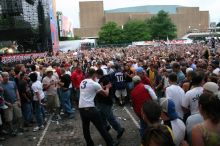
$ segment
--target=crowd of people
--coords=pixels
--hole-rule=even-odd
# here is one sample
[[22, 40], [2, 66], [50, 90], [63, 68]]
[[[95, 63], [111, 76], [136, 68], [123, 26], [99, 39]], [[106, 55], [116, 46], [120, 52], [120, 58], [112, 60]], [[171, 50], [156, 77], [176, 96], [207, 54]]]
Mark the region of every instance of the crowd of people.
[[[220, 146], [220, 96], [219, 89], [220, 83], [219, 52], [211, 52], [206, 44], [199, 44], [179, 45], [165, 45], [136, 47], [130, 46], [126, 48], [103, 48], [88, 50], [82, 50], [77, 52], [57, 53], [56, 55], [33, 59], [26, 64], [4, 65], [2, 68], [0, 78], [0, 106], [1, 110], [0, 123], [0, 140], [5, 140], [6, 135], [16, 136], [20, 132], [25, 132], [27, 127], [31, 127], [35, 125], [33, 132], [43, 129], [47, 121], [47, 114], [52, 115], [52, 120], [60, 120], [63, 113], [65, 118], [71, 119], [75, 118], [75, 111], [79, 110], [82, 123], [83, 133], [87, 146], [93, 146], [94, 143], [91, 137], [89, 127], [91, 122], [93, 123], [105, 141], [107, 146], [115, 146], [119, 144], [118, 140], [121, 138], [126, 130], [118, 121], [113, 111], [113, 105], [116, 104], [123, 107], [127, 104], [131, 104], [140, 122], [140, 127], [141, 145], [146, 146], [185, 146], [189, 145], [196, 146]], [[112, 127], [117, 133], [117, 138], [115, 141], [108, 132]]]

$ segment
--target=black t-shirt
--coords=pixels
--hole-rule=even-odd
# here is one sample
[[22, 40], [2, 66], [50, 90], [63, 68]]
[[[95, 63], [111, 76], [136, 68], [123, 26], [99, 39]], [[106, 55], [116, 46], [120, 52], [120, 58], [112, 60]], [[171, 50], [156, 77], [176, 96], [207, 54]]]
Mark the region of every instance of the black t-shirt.
[[18, 83], [18, 89], [20, 96], [21, 103], [25, 103], [29, 101], [24, 97], [26, 96], [30, 101], [32, 98], [32, 93], [31, 89], [26, 80], [19, 80]]
[[[109, 93], [109, 97], [108, 95], [107, 97], [99, 93], [97, 94], [95, 98], [95, 102], [104, 103], [102, 104], [112, 105], [113, 103], [112, 99], [110, 95], [111, 89], [110, 89]], [[102, 84], [104, 86], [110, 83], [110, 79], [109, 75], [105, 75], [107, 76], [103, 76], [101, 79], [100, 77], [99, 84]]]
[[127, 71], [125, 71], [123, 72], [128, 74], [129, 75], [125, 75], [125, 78], [126, 82], [132, 82], [132, 78], [129, 76], [127, 76], [132, 74], [133, 73], [129, 70]]
[[69, 76], [71, 75], [65, 74], [61, 76], [61, 82], [64, 83], [64, 84], [63, 88], [69, 88], [71, 81], [71, 77]]

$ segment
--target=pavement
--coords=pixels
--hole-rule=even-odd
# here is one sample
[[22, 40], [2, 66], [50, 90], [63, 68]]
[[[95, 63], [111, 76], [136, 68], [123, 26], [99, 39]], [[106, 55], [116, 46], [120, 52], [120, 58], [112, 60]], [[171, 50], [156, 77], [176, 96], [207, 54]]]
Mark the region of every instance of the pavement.
[[[8, 137], [6, 141], [0, 142], [0, 146], [86, 146], [85, 139], [84, 141], [82, 127], [80, 116], [78, 111], [76, 109], [76, 114], [74, 119], [63, 118], [57, 122], [51, 121], [51, 116], [48, 116], [48, 120], [47, 124], [44, 129], [37, 132], [32, 132], [33, 127], [29, 128], [29, 132], [26, 132], [15, 137]], [[126, 105], [125, 107], [113, 106], [114, 113], [118, 120], [125, 129], [125, 131], [123, 135], [119, 141], [120, 142], [119, 146], [140, 146], [140, 139], [138, 127], [139, 127], [139, 121], [130, 105]], [[96, 146], [105, 146], [105, 142], [91, 122], [90, 130], [92, 138]], [[116, 139], [117, 133], [114, 129], [110, 129], [110, 133], [114, 140]]]

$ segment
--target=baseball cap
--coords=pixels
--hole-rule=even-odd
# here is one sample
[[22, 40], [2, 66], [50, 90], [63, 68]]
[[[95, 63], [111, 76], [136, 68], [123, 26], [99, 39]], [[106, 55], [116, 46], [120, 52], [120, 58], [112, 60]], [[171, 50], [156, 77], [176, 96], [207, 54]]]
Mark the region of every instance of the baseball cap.
[[138, 67], [136, 70], [137, 73], [139, 73], [143, 72], [144, 69], [142, 67]]
[[171, 120], [177, 119], [178, 117], [178, 115], [175, 109], [175, 104], [171, 99], [165, 98], [161, 98], [160, 101], [160, 105], [161, 107], [163, 112], [167, 113], [167, 114]]
[[136, 75], [136, 76], [133, 77], [132, 80], [134, 83], [140, 82], [141, 80], [141, 78], [140, 77]]
[[216, 83], [212, 82], [206, 82], [203, 86], [204, 90], [206, 90], [213, 93], [213, 94], [217, 94], [218, 92], [219, 87]]
[[188, 72], [193, 71], [193, 68], [187, 68], [186, 71], [186, 73], [190, 73]]

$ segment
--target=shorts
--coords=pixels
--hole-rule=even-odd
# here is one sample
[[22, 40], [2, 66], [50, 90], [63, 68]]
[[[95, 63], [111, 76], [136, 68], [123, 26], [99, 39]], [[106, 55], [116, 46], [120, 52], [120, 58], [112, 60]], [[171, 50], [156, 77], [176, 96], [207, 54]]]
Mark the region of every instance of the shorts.
[[8, 107], [8, 108], [4, 110], [4, 117], [6, 122], [11, 122], [14, 118], [17, 119], [22, 118], [22, 116], [21, 107], [19, 107], [17, 102], [16, 101], [13, 105], [12, 103], [12, 107]]
[[121, 89], [123, 90], [116, 90], [115, 92], [115, 96], [118, 98], [122, 97], [126, 97], [127, 95], [127, 90], [125, 89]]
[[53, 95], [47, 95], [47, 106], [51, 109], [55, 108], [59, 108], [60, 107], [60, 103], [59, 98], [57, 94]]

